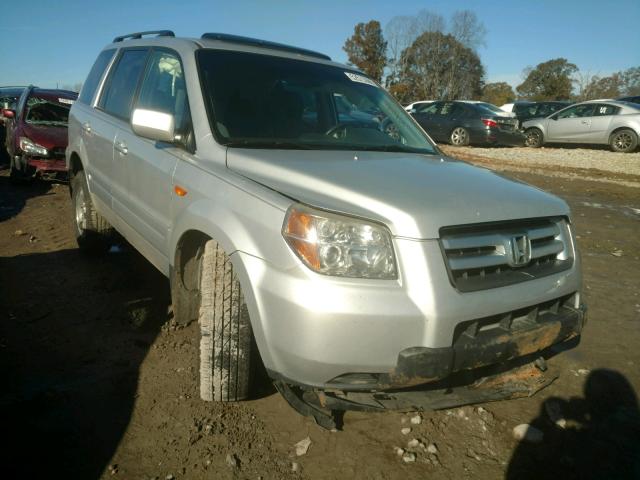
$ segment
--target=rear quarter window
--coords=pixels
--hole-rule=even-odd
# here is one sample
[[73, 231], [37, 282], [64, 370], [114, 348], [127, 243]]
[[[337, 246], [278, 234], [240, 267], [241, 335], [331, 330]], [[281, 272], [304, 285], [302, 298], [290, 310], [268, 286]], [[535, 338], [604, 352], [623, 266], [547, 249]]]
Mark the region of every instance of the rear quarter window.
[[104, 72], [109, 64], [117, 49], [109, 49], [101, 52], [92, 67], [81, 90], [78, 101], [85, 104], [90, 104], [94, 96]]

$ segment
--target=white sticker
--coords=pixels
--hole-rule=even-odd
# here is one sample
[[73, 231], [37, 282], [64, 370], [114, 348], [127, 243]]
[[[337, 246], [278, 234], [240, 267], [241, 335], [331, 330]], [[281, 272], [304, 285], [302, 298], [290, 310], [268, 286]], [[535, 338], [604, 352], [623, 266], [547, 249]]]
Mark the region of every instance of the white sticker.
[[344, 72], [347, 77], [352, 81], [362, 83], [376, 87], [378, 87], [378, 85], [372, 80], [362, 75], [351, 72]]
[[71, 105], [74, 104], [74, 100], [63, 98], [58, 98], [58, 102], [63, 104], [67, 104]]

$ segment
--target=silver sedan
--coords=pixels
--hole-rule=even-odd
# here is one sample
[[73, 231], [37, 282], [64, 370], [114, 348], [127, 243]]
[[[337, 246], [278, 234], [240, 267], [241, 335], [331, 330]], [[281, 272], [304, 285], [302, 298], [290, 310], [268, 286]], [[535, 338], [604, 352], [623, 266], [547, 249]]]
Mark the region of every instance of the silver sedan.
[[531, 147], [539, 147], [548, 143], [608, 144], [614, 152], [631, 152], [637, 149], [640, 133], [640, 105], [621, 101], [607, 100], [594, 100], [571, 105], [545, 118], [535, 119], [522, 123], [526, 136], [525, 145]]

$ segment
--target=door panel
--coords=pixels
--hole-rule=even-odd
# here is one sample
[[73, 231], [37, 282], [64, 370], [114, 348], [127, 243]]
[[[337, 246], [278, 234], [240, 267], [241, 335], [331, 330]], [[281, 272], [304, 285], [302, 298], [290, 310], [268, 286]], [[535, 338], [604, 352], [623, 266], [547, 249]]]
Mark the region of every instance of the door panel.
[[581, 104], [568, 108], [550, 118], [547, 124], [546, 140], [552, 142], [582, 143], [583, 142], [588, 143], [589, 139], [592, 117], [591, 116], [594, 108], [593, 104]]
[[609, 104], [596, 104], [591, 124], [591, 128], [589, 138], [589, 142], [596, 143], [605, 144], [609, 142], [608, 132], [609, 134], [609, 126], [614, 117], [619, 112], [620, 108]]
[[[167, 257], [173, 190], [173, 176], [178, 160], [186, 153], [183, 147], [139, 137], [128, 126], [119, 131], [115, 141], [116, 157], [121, 159], [123, 170], [126, 174], [127, 200], [122, 215], [126, 215], [128, 223], [162, 255]], [[190, 137], [191, 125], [186, 87], [180, 59], [176, 53], [165, 49], [156, 49], [151, 52], [138, 97], [134, 103], [134, 107], [171, 114], [175, 118], [176, 134], [184, 139]]]

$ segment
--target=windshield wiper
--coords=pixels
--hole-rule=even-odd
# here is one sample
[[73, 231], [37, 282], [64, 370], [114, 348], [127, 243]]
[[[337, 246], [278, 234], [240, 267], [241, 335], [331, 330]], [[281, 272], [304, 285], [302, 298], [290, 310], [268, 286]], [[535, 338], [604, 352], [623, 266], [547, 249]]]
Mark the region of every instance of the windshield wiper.
[[408, 147], [400, 145], [394, 145], [390, 144], [388, 145], [353, 146], [353, 150], [369, 151], [394, 152], [408, 153], [425, 154], [433, 154], [437, 153], [434, 151], [423, 149]]
[[225, 145], [229, 147], [263, 148], [282, 149], [299, 149], [308, 150], [313, 148], [307, 144], [289, 141], [265, 141], [243, 140], [227, 142]]

